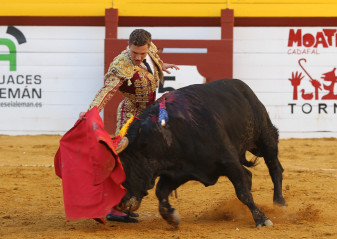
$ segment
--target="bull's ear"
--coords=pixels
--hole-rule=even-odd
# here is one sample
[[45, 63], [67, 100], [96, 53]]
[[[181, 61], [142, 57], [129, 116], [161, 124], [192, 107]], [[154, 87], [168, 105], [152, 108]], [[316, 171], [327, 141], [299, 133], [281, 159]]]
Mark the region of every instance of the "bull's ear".
[[116, 149], [117, 154], [119, 154], [121, 152], [128, 146], [129, 142], [128, 138], [127, 137], [123, 137], [117, 146]]

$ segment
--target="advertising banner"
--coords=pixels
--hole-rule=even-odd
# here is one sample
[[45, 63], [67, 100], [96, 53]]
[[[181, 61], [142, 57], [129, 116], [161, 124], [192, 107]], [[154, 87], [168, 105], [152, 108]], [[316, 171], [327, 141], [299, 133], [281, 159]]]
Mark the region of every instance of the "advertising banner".
[[265, 105], [275, 125], [279, 128], [281, 137], [337, 137], [337, 131], [337, 83], [336, 71], [337, 63], [337, 28], [329, 27], [251, 27], [239, 27], [234, 29], [234, 76], [243, 80], [252, 87], [260, 99]]
[[28, 27], [0, 26], [0, 134], [62, 134], [72, 127], [78, 117], [79, 112], [86, 111], [90, 102], [99, 88], [103, 85], [104, 65], [104, 27]]

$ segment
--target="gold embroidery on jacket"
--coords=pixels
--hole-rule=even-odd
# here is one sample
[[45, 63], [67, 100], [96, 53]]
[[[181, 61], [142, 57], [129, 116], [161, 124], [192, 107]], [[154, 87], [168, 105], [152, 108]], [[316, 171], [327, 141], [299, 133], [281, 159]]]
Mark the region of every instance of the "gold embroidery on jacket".
[[146, 107], [146, 103], [142, 102], [143, 103], [137, 103], [137, 106], [134, 101], [131, 101], [127, 98], [126, 98], [119, 104], [117, 112], [117, 125], [115, 135], [118, 135], [119, 132], [122, 127], [132, 115], [138, 115], [143, 112]]
[[110, 65], [108, 71], [106, 75], [116, 72], [116, 75], [122, 78], [130, 79], [133, 77], [134, 71], [134, 67], [130, 56], [128, 51], [126, 50], [124, 50], [121, 54], [114, 58], [114, 59]]
[[121, 84], [122, 86], [123, 81], [113, 73], [112, 73], [108, 75], [108, 76], [105, 80], [105, 84], [96, 95], [94, 99], [90, 105], [89, 104], [89, 109], [91, 109], [95, 106], [97, 106], [98, 110], [99, 111], [100, 111], [104, 108], [106, 104], [113, 96], [119, 87]]
[[134, 66], [135, 71], [138, 72], [139, 78], [135, 79], [133, 83], [134, 90], [134, 94], [129, 93], [131, 92], [122, 91], [120, 88], [120, 91], [124, 97], [128, 98], [131, 100], [138, 102], [148, 102], [149, 100], [148, 95], [153, 92], [158, 88], [159, 84], [158, 79], [159, 81], [158, 72], [157, 70], [155, 70], [155, 74], [153, 75], [146, 70], [139, 66]]
[[160, 80], [163, 85], [164, 82], [164, 77], [161, 65], [163, 63], [158, 54], [157, 55], [158, 50], [156, 46], [151, 42], [150, 46], [149, 53], [148, 53], [153, 61], [157, 67], [157, 73]]

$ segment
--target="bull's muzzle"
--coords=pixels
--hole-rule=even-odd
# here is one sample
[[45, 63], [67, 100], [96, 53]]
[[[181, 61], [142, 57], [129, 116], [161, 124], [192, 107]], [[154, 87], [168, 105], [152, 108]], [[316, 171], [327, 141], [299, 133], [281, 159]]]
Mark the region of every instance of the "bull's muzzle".
[[123, 212], [125, 211], [129, 211], [131, 213], [137, 210], [140, 206], [140, 202], [134, 197], [132, 197], [132, 198], [125, 202], [122, 202], [115, 207], [115, 209]]
[[127, 137], [123, 137], [117, 146], [116, 149], [117, 154], [119, 154], [121, 152], [128, 146], [129, 142], [128, 138]]

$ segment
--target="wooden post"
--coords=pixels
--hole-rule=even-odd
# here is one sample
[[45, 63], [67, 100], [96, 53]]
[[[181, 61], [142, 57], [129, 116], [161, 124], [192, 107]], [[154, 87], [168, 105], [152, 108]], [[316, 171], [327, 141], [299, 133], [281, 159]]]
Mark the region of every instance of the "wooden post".
[[232, 9], [222, 9], [221, 12], [221, 39], [233, 39], [234, 18], [234, 10]]
[[109, 50], [114, 47], [110, 45], [109, 46], [107, 39], [117, 39], [118, 23], [118, 10], [116, 9], [111, 8], [105, 10], [105, 65], [104, 72], [107, 72], [110, 62], [106, 62], [106, 60], [110, 58], [106, 56], [108, 55], [110, 51]]
[[[104, 74], [108, 71], [109, 66], [111, 62], [115, 56], [112, 55], [114, 51], [114, 45], [110, 42], [117, 39], [118, 23], [118, 9], [109, 8], [111, 9], [106, 9], [105, 14], [105, 38], [104, 61]], [[119, 103], [123, 98], [119, 92], [116, 92], [114, 96], [106, 105], [104, 109], [104, 122], [105, 128], [109, 134], [114, 134], [115, 132], [117, 120], [117, 109]]]
[[228, 54], [226, 54], [226, 60], [225, 58], [226, 63], [227, 73], [228, 77], [233, 78], [233, 40], [234, 34], [233, 36], [234, 26], [234, 10], [232, 9], [222, 9], [221, 12], [221, 39], [228, 41], [230, 41], [229, 44], [229, 49], [230, 47]]

